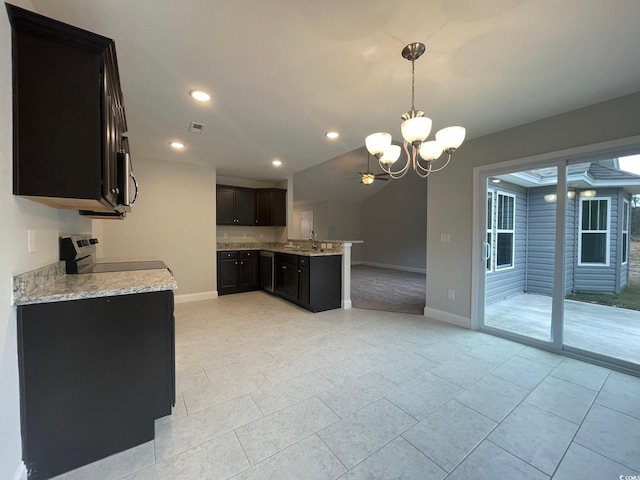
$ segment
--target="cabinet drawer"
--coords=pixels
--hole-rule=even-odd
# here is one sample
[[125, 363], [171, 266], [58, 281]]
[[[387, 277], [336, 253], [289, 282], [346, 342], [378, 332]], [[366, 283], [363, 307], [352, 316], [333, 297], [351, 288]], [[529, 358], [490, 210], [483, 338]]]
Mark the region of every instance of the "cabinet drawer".
[[239, 254], [240, 258], [258, 258], [258, 252], [256, 251], [240, 251]]
[[238, 259], [238, 252], [236, 251], [224, 251], [222, 252], [218, 252], [219, 258], [224, 259]]

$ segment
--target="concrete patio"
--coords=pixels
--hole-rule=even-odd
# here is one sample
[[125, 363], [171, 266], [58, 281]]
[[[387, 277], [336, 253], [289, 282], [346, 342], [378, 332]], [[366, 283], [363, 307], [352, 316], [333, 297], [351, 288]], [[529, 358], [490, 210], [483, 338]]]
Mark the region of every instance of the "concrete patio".
[[[569, 300], [565, 300], [564, 341], [565, 345], [574, 347], [613, 357], [640, 365], [640, 311], [624, 309]], [[549, 340], [551, 325], [551, 309], [552, 297], [533, 294], [520, 294], [486, 306], [485, 311], [485, 322], [487, 326], [503, 329], [538, 339]]]

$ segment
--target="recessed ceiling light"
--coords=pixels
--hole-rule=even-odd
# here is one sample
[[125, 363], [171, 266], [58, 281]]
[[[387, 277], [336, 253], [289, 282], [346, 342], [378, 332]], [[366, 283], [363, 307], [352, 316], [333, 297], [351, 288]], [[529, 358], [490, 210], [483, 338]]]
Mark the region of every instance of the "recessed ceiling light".
[[339, 133], [334, 131], [330, 131], [325, 134], [327, 138], [331, 139], [335, 139], [339, 137]]
[[175, 149], [182, 149], [186, 146], [184, 144], [180, 142], [174, 141], [175, 142], [170, 142], [170, 146]]
[[276, 159], [272, 161], [272, 165], [278, 167], [282, 165], [282, 162], [278, 159]]
[[190, 95], [195, 99], [201, 102], [206, 102], [210, 100], [212, 96], [211, 95], [211, 94], [205, 91], [201, 90], [192, 90], [191, 92], [190, 90]]

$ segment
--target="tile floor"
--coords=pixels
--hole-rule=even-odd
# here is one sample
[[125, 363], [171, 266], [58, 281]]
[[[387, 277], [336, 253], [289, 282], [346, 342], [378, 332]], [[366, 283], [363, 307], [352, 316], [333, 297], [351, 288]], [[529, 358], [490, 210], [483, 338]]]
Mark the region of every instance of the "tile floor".
[[354, 309], [311, 314], [260, 291], [176, 306], [177, 405], [172, 415], [156, 421], [156, 440], [68, 473], [57, 479], [135, 480], [214, 479], [449, 479], [612, 479], [640, 474], [640, 378], [634, 377], [483, 334], [428, 320], [421, 316]]

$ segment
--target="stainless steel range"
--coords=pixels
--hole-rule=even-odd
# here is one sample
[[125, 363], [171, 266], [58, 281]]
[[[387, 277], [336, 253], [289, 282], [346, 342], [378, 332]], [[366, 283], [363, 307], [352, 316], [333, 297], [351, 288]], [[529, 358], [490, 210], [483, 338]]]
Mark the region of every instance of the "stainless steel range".
[[98, 261], [95, 256], [96, 246], [99, 242], [98, 239], [84, 234], [74, 234], [60, 237], [60, 260], [65, 261], [67, 274], [75, 274], [98, 273], [141, 270], [168, 269], [167, 265], [163, 262], [158, 260], [124, 261]]

